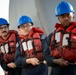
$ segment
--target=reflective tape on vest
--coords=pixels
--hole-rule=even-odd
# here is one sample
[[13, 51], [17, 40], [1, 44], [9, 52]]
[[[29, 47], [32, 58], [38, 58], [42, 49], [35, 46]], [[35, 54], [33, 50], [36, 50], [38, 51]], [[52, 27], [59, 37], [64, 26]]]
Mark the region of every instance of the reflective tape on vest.
[[1, 46], [1, 52], [4, 53], [8, 53], [10, 51], [8, 50], [9, 48], [8, 44], [4, 44], [6, 45]]
[[22, 43], [23, 49], [24, 51], [33, 49], [32, 40], [28, 40], [30, 41], [24, 42]]
[[5, 53], [4, 46], [1, 46], [1, 52], [4, 53]]

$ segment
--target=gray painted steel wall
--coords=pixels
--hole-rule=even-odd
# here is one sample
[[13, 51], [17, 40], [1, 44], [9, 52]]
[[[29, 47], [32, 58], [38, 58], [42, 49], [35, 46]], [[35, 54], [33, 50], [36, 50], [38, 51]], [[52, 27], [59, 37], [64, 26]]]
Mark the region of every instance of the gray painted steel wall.
[[[54, 24], [59, 21], [57, 19], [55, 16], [55, 8], [57, 4], [61, 1], [63, 0], [11, 0], [10, 0], [9, 9], [9, 21], [11, 25], [10, 28], [13, 29], [17, 29], [17, 24], [18, 18], [22, 15], [27, 15], [31, 17], [32, 18], [35, 25], [36, 26], [43, 28], [47, 35], [54, 30]], [[75, 5], [76, 3], [76, 0], [65, 0], [63, 1], [67, 1], [70, 2], [73, 6], [76, 11]], [[76, 16], [75, 19], [76, 21]]]

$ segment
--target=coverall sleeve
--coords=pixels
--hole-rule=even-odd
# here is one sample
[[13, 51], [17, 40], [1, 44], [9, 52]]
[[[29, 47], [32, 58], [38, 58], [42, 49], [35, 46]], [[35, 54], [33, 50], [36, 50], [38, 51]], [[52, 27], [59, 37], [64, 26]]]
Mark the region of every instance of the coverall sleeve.
[[15, 57], [15, 62], [16, 66], [21, 67], [22, 66], [26, 66], [27, 65], [26, 61], [26, 57], [21, 56], [20, 47], [19, 45], [16, 50]]
[[52, 33], [47, 37], [46, 37], [44, 41], [46, 41], [44, 43], [43, 52], [44, 58], [46, 61], [48, 66], [54, 66], [55, 64], [53, 62], [54, 57], [51, 56], [50, 53], [51, 50], [49, 50], [50, 42], [51, 36], [52, 38]]

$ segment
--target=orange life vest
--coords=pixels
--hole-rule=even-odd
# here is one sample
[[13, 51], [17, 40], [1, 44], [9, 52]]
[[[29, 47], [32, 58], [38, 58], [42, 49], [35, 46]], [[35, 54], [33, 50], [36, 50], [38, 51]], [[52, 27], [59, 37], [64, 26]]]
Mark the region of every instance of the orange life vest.
[[[21, 54], [27, 58], [32, 58], [35, 57], [35, 58], [38, 58], [41, 61], [45, 60], [43, 59], [43, 54], [42, 54], [42, 42], [41, 42], [40, 34], [38, 32], [36, 32], [37, 30], [40, 32], [41, 29], [39, 30], [37, 28], [33, 28], [33, 31], [31, 31], [31, 33], [29, 34], [30, 37], [27, 38], [25, 36], [23, 37], [22, 36], [19, 37], [21, 38], [21, 45], [20, 45], [21, 47], [20, 48], [21, 48]], [[41, 31], [41, 34], [43, 34], [43, 32]], [[37, 30], [36, 29], [37, 29]], [[35, 32], [34, 32], [35, 31]]]
[[55, 57], [56, 58], [60, 58], [61, 57], [69, 61], [76, 61], [76, 23], [71, 23], [71, 26], [66, 29], [66, 32], [60, 24], [56, 24], [57, 28], [53, 34], [52, 33], [51, 43], [50, 47], [52, 51], [51, 50], [51, 55]]
[[17, 32], [13, 30], [10, 30], [6, 38], [7, 39], [2, 39], [4, 38], [0, 37], [0, 53], [2, 58], [0, 59], [3, 59], [5, 63], [9, 63], [13, 61], [14, 61], [14, 57], [16, 48], [16, 38]]

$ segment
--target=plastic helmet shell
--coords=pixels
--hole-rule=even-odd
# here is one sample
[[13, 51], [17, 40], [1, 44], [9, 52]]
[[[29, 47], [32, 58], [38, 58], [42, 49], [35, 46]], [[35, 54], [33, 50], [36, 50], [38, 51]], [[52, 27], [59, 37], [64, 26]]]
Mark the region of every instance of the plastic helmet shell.
[[30, 17], [26, 16], [21, 16], [18, 21], [18, 27], [22, 25], [22, 24], [31, 23], [32, 23], [33, 26], [33, 24], [32, 19]]
[[62, 14], [73, 12], [75, 12], [72, 5], [70, 3], [63, 1], [59, 3], [55, 9], [55, 13], [57, 17], [58, 16]]
[[9, 25], [9, 24], [6, 19], [2, 18], [0, 18], [0, 26], [5, 25]]

